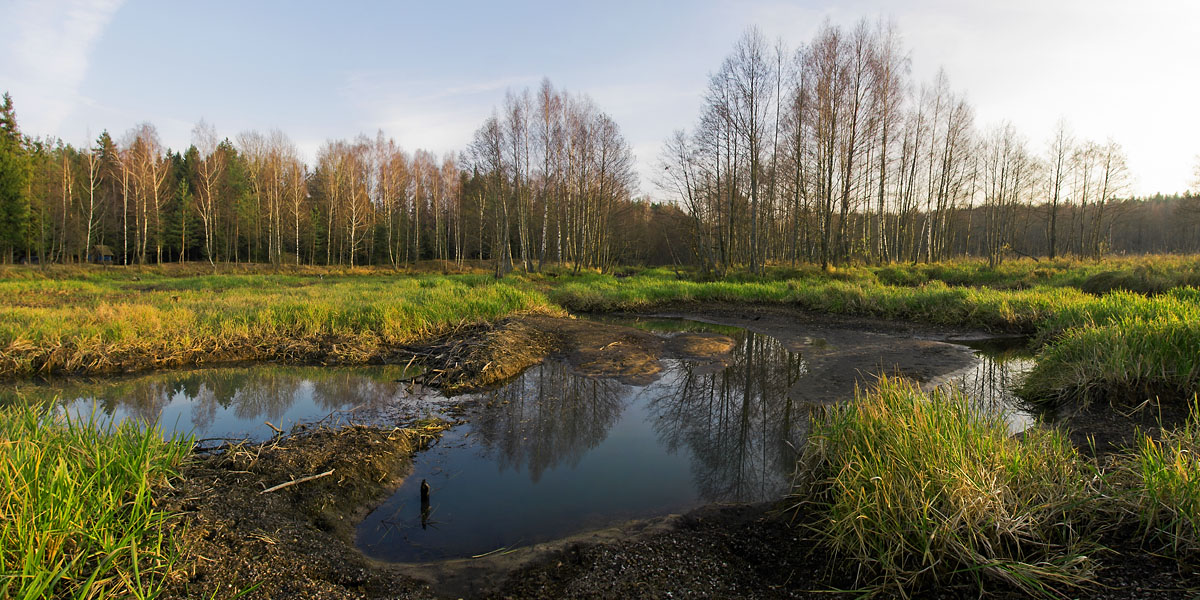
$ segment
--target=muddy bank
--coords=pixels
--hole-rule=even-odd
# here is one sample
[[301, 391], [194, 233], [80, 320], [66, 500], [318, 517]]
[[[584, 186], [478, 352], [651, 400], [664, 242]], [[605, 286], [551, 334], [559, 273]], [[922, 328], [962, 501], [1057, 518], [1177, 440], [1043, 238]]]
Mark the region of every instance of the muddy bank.
[[[375, 568], [351, 546], [353, 524], [393, 488], [404, 475], [411, 453], [430, 442], [447, 424], [431, 423], [416, 428], [388, 429], [353, 427], [304, 433], [262, 444], [227, 445], [212, 453], [200, 452], [183, 470], [178, 481], [162, 501], [163, 508], [178, 516], [175, 541], [182, 555], [179, 569], [168, 583], [166, 598], [231, 597], [240, 591], [253, 589], [247, 598], [422, 598], [430, 596], [423, 585], [394, 571]], [[311, 476], [316, 478], [266, 492], [272, 488]]]
[[[564, 357], [582, 375], [614, 378], [624, 383], [641, 384], [652, 381], [662, 370], [661, 359], [682, 359], [717, 368], [726, 364], [735, 342], [730, 336], [709, 332], [681, 332], [664, 337], [623, 324], [540, 314], [522, 314], [461, 333], [455, 338], [431, 342], [428, 350], [417, 350], [431, 374], [426, 381], [454, 392], [467, 392], [493, 385], [552, 355]], [[782, 307], [720, 305], [702, 307], [688, 306], [686, 312], [669, 310], [616, 316], [684, 319], [746, 329], [778, 339], [787, 349], [805, 356], [807, 375], [792, 391], [794, 398], [818, 404], [831, 402], [850, 396], [855, 386], [870, 382], [878, 374], [898, 375], [925, 381], [968, 365], [974, 356], [960, 342], [987, 337], [982, 332], [862, 318], [819, 315]]]
[[[398, 485], [423, 435], [406, 430], [355, 427], [337, 431], [319, 431], [261, 445], [230, 448], [216, 456], [203, 456], [187, 468], [165, 506], [183, 515], [184, 561], [167, 597], [222, 597], [258, 585], [247, 597], [378, 598], [657, 598], [668, 597], [809, 598], [852, 597], [829, 590], [854, 588], [854, 567], [834, 560], [813, 540], [802, 513], [790, 512], [788, 502], [706, 507], [680, 515], [641, 521], [481, 558], [400, 565], [370, 561], [353, 547], [353, 525]], [[543, 315], [523, 315], [462, 331], [459, 339], [439, 339], [414, 349], [425, 362], [425, 379], [435, 385], [462, 390], [491, 386], [552, 355], [562, 358], [580, 373], [636, 382], [651, 381], [661, 372], [663, 358], [680, 358], [717, 368], [729, 361], [737, 340], [719, 332], [687, 331], [661, 336], [634, 327]], [[945, 342], [968, 338], [972, 333], [864, 319], [831, 318], [782, 309], [715, 306], [698, 312], [655, 314], [741, 327], [772, 336], [804, 356], [807, 374], [788, 392], [814, 405], [840, 398], [880, 370], [921, 378], [951, 370], [971, 359], [967, 350]], [[1198, 583], [1175, 562], [1147, 555], [1132, 534], [1107, 541], [1117, 551], [1103, 557], [1097, 586], [1078, 591], [1078, 598], [1180, 598]], [[333, 474], [263, 495], [266, 488], [329, 471]], [[931, 597], [977, 597], [976, 588], [937, 590]], [[996, 597], [1022, 597], [1001, 587], [988, 589]]]
[[1156, 399], [1146, 401], [1136, 406], [1122, 406], [1100, 401], [1083, 404], [1074, 403], [1049, 410], [1043, 416], [1051, 425], [1065, 430], [1073, 444], [1087, 454], [1102, 457], [1122, 452], [1135, 447], [1142, 434], [1157, 440], [1165, 429], [1174, 429], [1184, 425], [1190, 413], [1190, 405], [1171, 402], [1161, 402]]
[[424, 382], [454, 393], [462, 393], [486, 388], [513, 376], [553, 354], [563, 355], [578, 372], [584, 375], [610, 377], [627, 383], [651, 381], [662, 369], [659, 359], [664, 356], [665, 341], [653, 334], [627, 327], [613, 326], [576, 318], [556, 317], [534, 312], [505, 318], [495, 323], [478, 325], [451, 336], [446, 336], [411, 349], [426, 368]]
[[[777, 339], [788, 349], [803, 356], [806, 373], [788, 393], [793, 399], [817, 405], [831, 403], [851, 397], [856, 386], [868, 385], [880, 374], [897, 375], [920, 381], [929, 381], [967, 366], [973, 359], [973, 353], [959, 342], [984, 336], [981, 332], [863, 318], [808, 313], [783, 307], [725, 305], [715, 304], [701, 308], [691, 306], [685, 311], [666, 310], [628, 316], [635, 317], [685, 319], [745, 329]], [[678, 358], [696, 359], [673, 344], [668, 344]], [[721, 356], [719, 348], [705, 343], [705, 349], [714, 352], [711, 356]]]

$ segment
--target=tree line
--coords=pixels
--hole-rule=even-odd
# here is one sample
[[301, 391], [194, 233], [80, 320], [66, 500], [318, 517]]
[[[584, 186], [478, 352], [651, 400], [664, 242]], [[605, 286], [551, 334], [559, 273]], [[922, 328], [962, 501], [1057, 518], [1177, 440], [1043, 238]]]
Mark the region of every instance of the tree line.
[[[535, 91], [512, 93], [480, 127], [467, 151], [440, 157], [426, 150], [407, 151], [383, 134], [324, 142], [310, 166], [284, 131], [248, 131], [223, 139], [212, 125], [201, 120], [192, 131], [192, 144], [182, 152], [165, 148], [153, 124], [140, 124], [116, 139], [106, 131], [87, 147], [75, 147], [60, 140], [25, 136], [19, 130], [11, 97], [6, 94], [0, 115], [0, 256], [3, 262], [78, 262], [103, 259], [106, 251], [115, 264], [147, 264], [177, 261], [244, 262], [283, 264], [406, 265], [419, 260], [492, 260], [499, 270], [540, 268], [547, 262], [602, 268], [621, 262], [655, 260], [647, 255], [661, 245], [653, 240], [642, 243], [652, 220], [683, 219], [677, 209], [634, 199], [633, 156], [615, 121], [586, 97], [558, 91], [547, 80]], [[611, 234], [615, 230], [631, 232], [626, 240]]]
[[624, 263], [692, 263], [719, 273], [738, 266], [757, 271], [767, 264], [927, 261], [978, 255], [994, 263], [1010, 255], [1097, 257], [1107, 252], [1188, 252], [1200, 250], [1200, 201], [1193, 195], [1131, 200], [1125, 155], [1118, 142], [1077, 139], [1064, 119], [1041, 145], [1034, 145], [1009, 122], [979, 127], [972, 107], [942, 71], [930, 82], [916, 83], [899, 31], [890, 23], [862, 21], [849, 28], [826, 24], [799, 49], [768, 41], [756, 28], [746, 32], [710, 79], [701, 116], [691, 131], [678, 131], [664, 144], [653, 181], [670, 200], [661, 204], [633, 196], [638, 187], [632, 152], [616, 121], [587, 97], [556, 89], [547, 79], [535, 88], [510, 92], [476, 130], [467, 149], [441, 156], [425, 150], [408, 151], [382, 133], [324, 142], [310, 164], [283, 131], [249, 131], [225, 138], [203, 120], [193, 128], [191, 145], [182, 151], [165, 148], [153, 124], [142, 123], [116, 138], [105, 131], [85, 147], [21, 134], [10, 95], [0, 104], [0, 262], [111, 261], [119, 265], [187, 261], [404, 266], [418, 260], [489, 260], [497, 272], [541, 270], [547, 263], [605, 269]]
[[[737, 264], [754, 271], [769, 263], [815, 262], [824, 265], [848, 261], [935, 261], [961, 255], [984, 256], [993, 264], [1012, 254], [1056, 256], [1065, 253], [1095, 257], [1109, 251], [1191, 250], [1200, 231], [1195, 214], [1186, 219], [1190, 231], [1170, 244], [1166, 235], [1134, 244], [1125, 223], [1135, 211], [1139, 222], [1155, 221], [1163, 208], [1128, 201], [1129, 175], [1124, 152], [1118, 142], [1077, 139], [1062, 120], [1040, 152], [1009, 122], [978, 128], [971, 104], [952, 88], [943, 70], [928, 83], [913, 82], [907, 50], [893, 24], [863, 20], [849, 29], [826, 23], [808, 44], [794, 49], [771, 43], [756, 29], [747, 30], [711, 78], [700, 120], [691, 131], [678, 131], [664, 144], [657, 185], [684, 205], [691, 218], [688, 244], [699, 264], [721, 272]], [[1169, 210], [1181, 216], [1196, 212], [1193, 200], [1183, 199]]]

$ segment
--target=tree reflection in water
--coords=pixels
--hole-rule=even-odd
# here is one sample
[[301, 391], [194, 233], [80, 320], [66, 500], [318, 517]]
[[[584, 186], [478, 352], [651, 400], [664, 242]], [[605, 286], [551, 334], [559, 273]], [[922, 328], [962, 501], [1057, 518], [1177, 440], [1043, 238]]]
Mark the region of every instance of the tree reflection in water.
[[660, 384], [649, 389], [648, 412], [661, 442], [673, 453], [684, 447], [691, 453], [693, 478], [699, 493], [705, 501], [755, 501], [778, 497], [788, 488], [796, 457], [808, 428], [808, 411], [799, 408], [789, 392], [807, 369], [801, 356], [788, 350], [776, 339], [748, 331], [734, 350], [729, 366], [717, 372], [697, 372], [690, 363], [681, 362], [674, 365]]
[[787, 489], [796, 456], [808, 427], [808, 411], [799, 412], [788, 391], [807, 370], [804, 361], [774, 338], [747, 332], [733, 351], [729, 366], [715, 372], [684, 361], [668, 361], [663, 378], [647, 386], [628, 386], [611, 379], [595, 379], [574, 374], [569, 365], [555, 360], [529, 370], [501, 389], [479, 396], [480, 409], [471, 417], [473, 442], [494, 458], [499, 469], [526, 469], [535, 484], [546, 471], [560, 467], [575, 468], [587, 453], [605, 441], [622, 417], [647, 420], [664, 452], [675, 454], [683, 450], [690, 459], [693, 483], [702, 501], [750, 501], [777, 497]]
[[568, 364], [558, 361], [550, 361], [528, 370], [500, 389], [480, 395], [481, 410], [472, 420], [474, 434], [486, 452], [494, 454], [500, 468], [528, 469], [531, 479], [536, 483], [545, 471], [563, 465], [574, 468], [587, 452], [605, 440], [610, 430], [620, 417], [626, 406], [630, 388], [610, 379], [597, 379], [574, 375]]
[[25, 402], [58, 399], [58, 404], [68, 413], [77, 415], [90, 414], [94, 407], [99, 416], [118, 421], [132, 418], [145, 423], [158, 423], [167, 431], [193, 432], [200, 437], [268, 437], [271, 432], [264, 421], [286, 428], [299, 422], [316, 420], [336, 411], [361, 408], [363, 414], [415, 401], [405, 384], [396, 382], [404, 371], [399, 367], [342, 369], [306, 367], [257, 366], [246, 368], [223, 368], [156, 374], [111, 380], [57, 382], [23, 386], [8, 394], [0, 402]]
[[1013, 391], [1019, 384], [1022, 378], [1035, 364], [1030, 352], [1022, 346], [1003, 348], [984, 348], [976, 351], [978, 363], [948, 377], [951, 386], [967, 395], [974, 410], [981, 413], [1003, 415], [1011, 432], [1019, 433], [1036, 422], [1035, 409], [1020, 399]]

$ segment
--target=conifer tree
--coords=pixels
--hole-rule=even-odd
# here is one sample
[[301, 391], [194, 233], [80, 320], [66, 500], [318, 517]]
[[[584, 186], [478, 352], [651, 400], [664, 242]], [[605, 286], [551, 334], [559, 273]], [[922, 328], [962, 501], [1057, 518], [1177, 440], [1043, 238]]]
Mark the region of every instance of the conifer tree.
[[2, 261], [12, 263], [17, 250], [24, 250], [26, 227], [29, 214], [28, 184], [29, 176], [25, 149], [18, 126], [11, 96], [5, 92], [0, 109], [0, 256]]

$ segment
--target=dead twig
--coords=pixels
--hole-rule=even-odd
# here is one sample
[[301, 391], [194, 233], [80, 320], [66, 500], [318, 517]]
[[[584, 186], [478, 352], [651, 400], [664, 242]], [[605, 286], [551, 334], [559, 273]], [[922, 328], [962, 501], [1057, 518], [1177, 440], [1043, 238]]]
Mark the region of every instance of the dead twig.
[[277, 485], [262, 491], [260, 494], [265, 494], [277, 491], [297, 484], [306, 482], [325, 477], [333, 474], [334, 470], [332, 468], [331, 470], [318, 474], [304, 477]]

